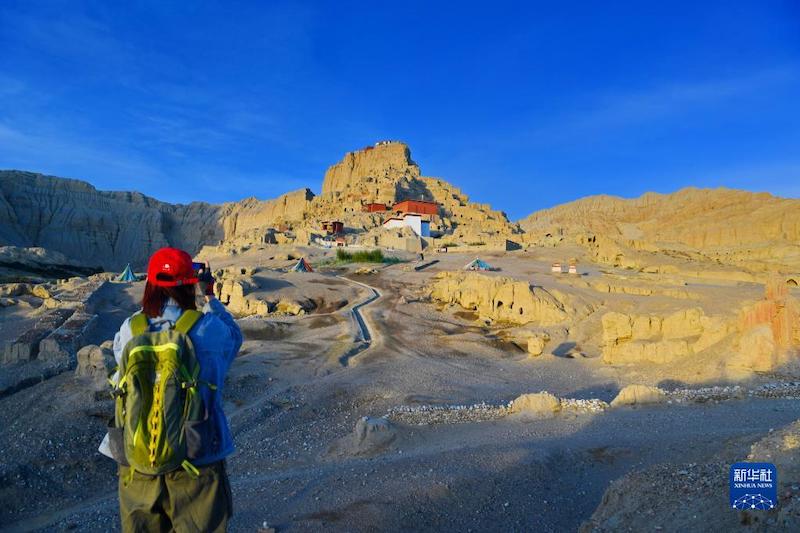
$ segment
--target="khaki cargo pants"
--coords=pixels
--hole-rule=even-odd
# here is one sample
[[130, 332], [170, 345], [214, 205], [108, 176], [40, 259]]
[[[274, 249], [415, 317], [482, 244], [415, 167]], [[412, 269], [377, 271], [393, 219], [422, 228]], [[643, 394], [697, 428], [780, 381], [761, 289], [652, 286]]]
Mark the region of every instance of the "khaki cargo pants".
[[192, 532], [224, 532], [227, 528], [227, 523], [232, 514], [232, 497], [224, 460], [210, 465], [198, 468], [199, 476], [195, 478], [183, 469], [158, 476], [149, 476], [135, 472], [130, 480], [130, 468], [119, 466], [119, 494], [121, 523], [123, 532], [162, 532], [173, 531], [177, 533]]

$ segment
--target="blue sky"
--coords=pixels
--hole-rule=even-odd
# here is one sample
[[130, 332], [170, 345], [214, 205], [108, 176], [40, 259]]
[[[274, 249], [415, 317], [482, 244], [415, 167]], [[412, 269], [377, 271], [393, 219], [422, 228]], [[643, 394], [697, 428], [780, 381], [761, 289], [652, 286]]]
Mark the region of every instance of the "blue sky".
[[45, 2], [4, 0], [0, 5], [0, 168], [16, 168], [87, 180], [100, 189], [137, 190], [166, 201], [228, 201], [250, 196], [268, 198], [306, 186], [318, 193], [325, 169], [349, 151], [385, 138], [406, 140], [425, 175], [442, 177], [461, 187], [475, 201], [488, 202], [517, 219], [537, 210], [598, 192], [633, 197], [647, 191], [670, 192], [685, 186], [727, 186], [800, 197], [800, 1], [550, 2], [417, 2]]

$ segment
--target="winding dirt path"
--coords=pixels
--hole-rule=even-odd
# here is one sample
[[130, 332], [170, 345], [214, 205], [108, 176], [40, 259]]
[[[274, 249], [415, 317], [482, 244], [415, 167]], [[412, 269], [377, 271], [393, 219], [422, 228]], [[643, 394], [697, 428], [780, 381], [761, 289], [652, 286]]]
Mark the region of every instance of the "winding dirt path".
[[361, 312], [362, 308], [374, 302], [380, 298], [382, 294], [377, 288], [342, 276], [337, 276], [338, 278], [366, 289], [372, 293], [366, 299], [352, 306], [350, 312], [360, 334], [360, 339], [357, 338], [356, 342], [352, 349], [340, 357], [340, 361], [343, 366], [349, 366], [353, 360], [355, 356], [365, 351], [371, 347], [374, 335], [369, 326], [369, 320], [364, 317]]

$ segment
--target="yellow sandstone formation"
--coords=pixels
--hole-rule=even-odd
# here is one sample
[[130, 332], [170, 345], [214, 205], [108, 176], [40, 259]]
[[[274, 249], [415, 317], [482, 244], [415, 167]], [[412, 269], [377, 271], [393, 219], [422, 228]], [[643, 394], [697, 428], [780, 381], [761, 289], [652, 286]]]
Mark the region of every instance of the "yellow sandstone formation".
[[635, 364], [643, 362], [660, 363], [668, 363], [700, 352], [721, 341], [736, 330], [732, 321], [727, 321], [719, 317], [707, 317], [701, 308], [690, 308], [674, 312], [664, 317], [656, 315], [629, 315], [617, 312], [608, 312], [602, 316], [603, 342], [603, 361], [610, 364]]
[[800, 304], [797, 299], [789, 295], [788, 287], [780, 277], [773, 277], [765, 286], [765, 295], [764, 299], [744, 309], [740, 314], [738, 327], [740, 335], [738, 351], [725, 361], [727, 365], [731, 369], [759, 371], [761, 372], [773, 370], [783, 364], [798, 358], [800, 350]]
[[590, 249], [595, 260], [607, 264], [636, 269], [653, 260], [651, 252], [658, 252], [675, 257], [692, 258], [701, 262], [717, 262], [753, 272], [785, 271], [792, 272], [800, 257], [800, 200], [779, 198], [766, 193], [753, 193], [722, 188], [716, 189], [687, 188], [672, 194], [647, 193], [639, 198], [630, 200], [606, 195], [594, 196], [534, 213], [519, 223], [526, 232], [526, 242], [545, 244], [555, 242], [579, 243]]
[[513, 400], [510, 407], [510, 413], [515, 414], [520, 414], [527, 417], [544, 418], [551, 418], [561, 411], [561, 402], [557, 397], [547, 392], [541, 392], [539, 393], [531, 393], [522, 395]]
[[542, 355], [546, 346], [550, 339], [550, 337], [546, 332], [541, 334], [535, 334], [530, 336], [527, 340], [527, 350], [530, 356], [535, 357]]
[[534, 323], [540, 325], [553, 325], [565, 321], [570, 315], [575, 313], [554, 295], [541, 287], [532, 287], [529, 283], [506, 277], [493, 276], [470, 272], [442, 272], [436, 275], [431, 290], [431, 297], [435, 300], [452, 304], [457, 304], [464, 308], [477, 312], [480, 316], [507, 323], [520, 324]]
[[610, 405], [614, 407], [629, 405], [640, 405], [645, 404], [660, 403], [666, 400], [666, 395], [664, 391], [656, 387], [636, 384], [632, 384], [625, 387], [619, 392]]

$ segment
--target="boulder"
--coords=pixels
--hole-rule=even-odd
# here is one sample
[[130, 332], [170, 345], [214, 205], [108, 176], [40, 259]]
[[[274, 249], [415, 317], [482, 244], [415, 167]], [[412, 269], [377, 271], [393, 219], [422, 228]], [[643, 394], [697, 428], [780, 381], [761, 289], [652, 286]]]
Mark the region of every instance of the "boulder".
[[364, 416], [358, 420], [354, 428], [352, 436], [352, 455], [372, 455], [383, 451], [397, 438], [397, 429], [393, 423], [385, 418], [375, 418]]
[[561, 411], [561, 402], [557, 397], [547, 392], [542, 392], [538, 393], [531, 393], [522, 395], [513, 400], [510, 407], [511, 414], [520, 414], [536, 418], [550, 418]]
[[62, 303], [58, 300], [54, 298], [47, 298], [43, 300], [42, 304], [45, 309], [54, 309], [58, 308], [61, 304]]
[[0, 284], [0, 296], [18, 296], [22, 295], [29, 294], [31, 290], [29, 284], [25, 283], [9, 283], [7, 284]]
[[278, 302], [276, 306], [275, 312], [280, 314], [293, 315], [298, 315], [306, 313], [303, 307], [299, 302], [290, 300], [283, 299]]
[[106, 387], [107, 383], [106, 381], [109, 374], [116, 365], [113, 350], [109, 345], [104, 343], [104, 346], [90, 345], [85, 346], [77, 352], [77, 366], [75, 372], [75, 377], [81, 377], [88, 378], [96, 385], [95, 390], [101, 390]]
[[257, 300], [255, 312], [258, 315], [263, 316], [269, 314], [271, 311], [271, 307], [269, 302], [261, 300]]
[[50, 299], [51, 297], [50, 293], [45, 286], [40, 284], [41, 285], [35, 285], [32, 287], [31, 294], [35, 296], [44, 300]]
[[660, 403], [666, 400], [666, 395], [664, 391], [656, 387], [634, 384], [626, 386], [622, 389], [610, 404], [612, 407], [616, 407], [628, 405], [636, 405]]
[[530, 356], [537, 357], [543, 353], [547, 343], [550, 339], [549, 334], [543, 333], [545, 334], [538, 334], [530, 336], [527, 340], [527, 350]]

